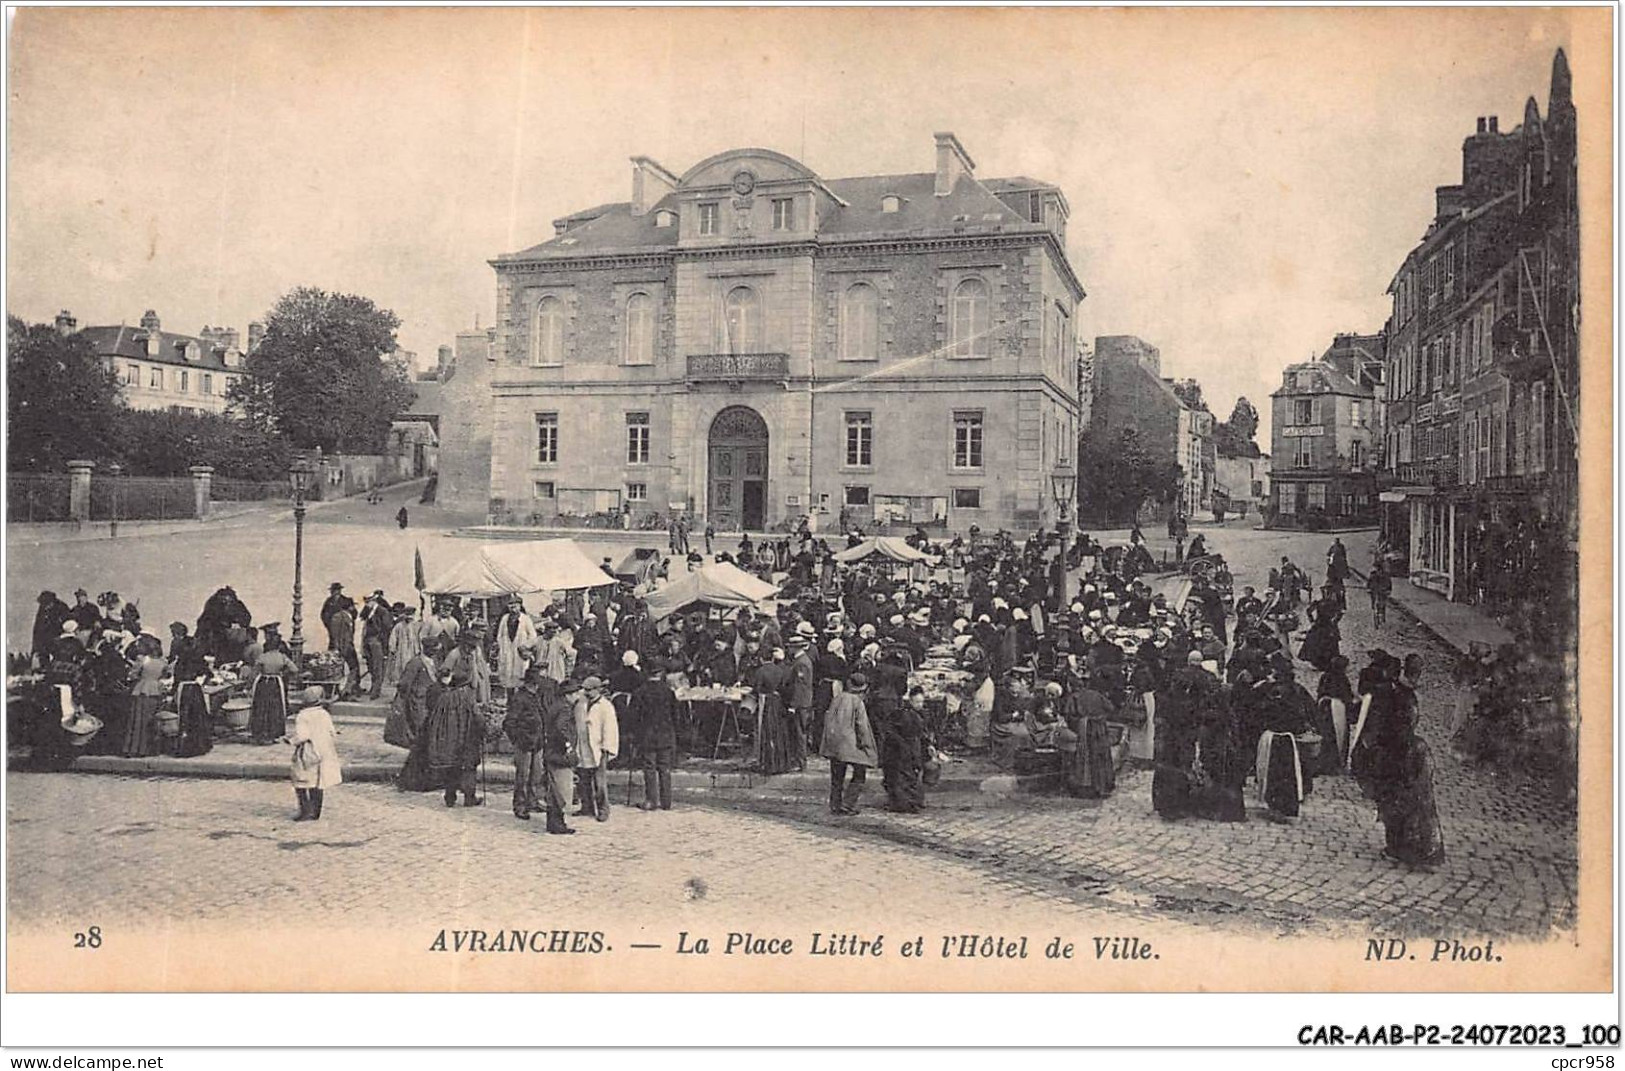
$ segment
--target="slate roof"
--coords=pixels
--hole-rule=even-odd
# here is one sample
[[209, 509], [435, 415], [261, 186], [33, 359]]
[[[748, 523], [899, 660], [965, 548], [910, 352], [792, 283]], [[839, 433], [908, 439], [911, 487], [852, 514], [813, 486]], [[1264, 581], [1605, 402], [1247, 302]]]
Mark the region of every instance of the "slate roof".
[[417, 395], [416, 401], [396, 419], [430, 418], [439, 416], [441, 412], [442, 383], [432, 380], [416, 380], [410, 384]]
[[[820, 211], [818, 236], [833, 238], [888, 234], [913, 234], [998, 227], [1045, 231], [1043, 225], [1033, 224], [994, 195], [993, 189], [1053, 189], [1053, 185], [1022, 178], [980, 180], [963, 175], [947, 197], [935, 196], [933, 172], [823, 180], [827, 189], [848, 204]], [[540, 244], [497, 258], [498, 262], [544, 258], [564, 258], [618, 252], [656, 252], [678, 246], [678, 226], [656, 227], [655, 220], [659, 210], [676, 210], [678, 197], [668, 194], [641, 216], [632, 216], [630, 202], [613, 202], [564, 217], [563, 221], [588, 220]], [[882, 198], [888, 195], [901, 197], [899, 212], [882, 212]]]
[[[1316, 393], [1331, 393], [1361, 397], [1370, 397], [1373, 393], [1370, 387], [1360, 385], [1329, 362], [1317, 360], [1289, 365], [1283, 370], [1283, 386], [1272, 393], [1271, 397], [1301, 395]], [[1322, 378], [1310, 391], [1297, 388], [1295, 376], [1298, 371], [1318, 371]]]
[[[139, 327], [118, 326], [93, 326], [82, 329], [79, 333], [90, 341], [95, 352], [100, 356], [122, 358], [198, 369], [241, 372], [241, 367], [228, 367], [224, 360], [224, 349], [209, 340], [159, 330], [160, 344], [158, 356], [149, 355], [146, 340], [148, 332]], [[198, 360], [187, 360], [185, 356], [186, 343], [195, 343], [199, 351]]]

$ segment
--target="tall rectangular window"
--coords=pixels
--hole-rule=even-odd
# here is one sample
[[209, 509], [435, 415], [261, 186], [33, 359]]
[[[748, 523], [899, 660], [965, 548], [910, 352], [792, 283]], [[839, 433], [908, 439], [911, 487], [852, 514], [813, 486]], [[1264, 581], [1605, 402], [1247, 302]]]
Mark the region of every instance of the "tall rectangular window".
[[130, 386], [139, 386], [140, 378], [140, 366], [132, 363], [126, 366], [124, 381], [125, 385]]
[[715, 202], [703, 202], [698, 205], [698, 233], [703, 236], [711, 236], [718, 234], [719, 205]]
[[1305, 398], [1293, 399], [1294, 415], [1293, 424], [1299, 426], [1313, 424], [1313, 399]]
[[1477, 423], [1477, 437], [1478, 458], [1476, 468], [1480, 480], [1488, 477], [1494, 473], [1491, 464], [1491, 419], [1487, 413], [1479, 417]]
[[1530, 393], [1529, 416], [1527, 435], [1528, 467], [1531, 473], [1545, 472], [1546, 415], [1546, 384], [1542, 382], [1531, 385]]
[[867, 411], [855, 411], [846, 413], [845, 424], [846, 465], [852, 467], [867, 467], [872, 465], [872, 443], [873, 431], [872, 414]]
[[177, 388], [180, 392], [185, 393], [189, 391], [189, 371], [184, 369], [179, 371], [179, 380]]
[[981, 412], [955, 412], [954, 417], [954, 469], [983, 469], [983, 416]]
[[205, 395], [211, 395], [214, 393], [213, 388], [213, 379], [212, 375], [208, 373], [203, 373], [201, 379], [201, 393]]
[[536, 437], [536, 461], [540, 464], [557, 464], [559, 437], [558, 416], [557, 412], [535, 413]]
[[794, 202], [793, 198], [774, 198], [772, 202], [772, 226], [774, 231], [790, 231], [795, 229]]
[[154, 367], [150, 370], [149, 381], [149, 387], [153, 389], [163, 389], [164, 385], [164, 373], [162, 367]]
[[1363, 468], [1366, 460], [1365, 453], [1365, 444], [1361, 441], [1355, 440], [1350, 442], [1349, 455], [1349, 461], [1352, 468], [1357, 469]]
[[1365, 415], [1363, 411], [1361, 402], [1357, 399], [1350, 402], [1350, 424], [1354, 427], [1365, 427]]
[[650, 454], [650, 414], [646, 412], [632, 412], [626, 414], [627, 438], [627, 464], [648, 464]]
[[1299, 437], [1294, 440], [1294, 456], [1293, 467], [1297, 469], [1312, 469], [1314, 464], [1313, 449], [1313, 440], [1308, 437]]
[[1327, 504], [1326, 485], [1321, 483], [1307, 484], [1307, 506], [1311, 509], [1325, 509]]

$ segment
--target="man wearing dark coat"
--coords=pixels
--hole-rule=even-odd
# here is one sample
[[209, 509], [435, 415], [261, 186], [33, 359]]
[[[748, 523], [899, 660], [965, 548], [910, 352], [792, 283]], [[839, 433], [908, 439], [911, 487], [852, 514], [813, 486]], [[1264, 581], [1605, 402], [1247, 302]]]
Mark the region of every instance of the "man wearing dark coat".
[[676, 752], [676, 696], [658, 666], [651, 666], [645, 682], [632, 694], [630, 703], [633, 719], [638, 728], [639, 736], [638, 744], [643, 763], [645, 798], [641, 806], [646, 810], [671, 810], [671, 772]]
[[578, 681], [568, 680], [552, 691], [543, 694], [543, 732], [541, 748], [545, 777], [547, 828], [548, 834], [572, 834], [576, 831], [567, 825], [564, 816], [569, 804], [574, 768], [578, 760], [574, 753], [577, 730], [572, 699], [581, 687]]
[[515, 779], [512, 806], [515, 817], [528, 821], [533, 811], [542, 809], [536, 786], [544, 774], [539, 758], [545, 721], [543, 690], [556, 691], [557, 684], [545, 678], [545, 667], [533, 662], [527, 669], [519, 687], [511, 693], [502, 729], [514, 748]]

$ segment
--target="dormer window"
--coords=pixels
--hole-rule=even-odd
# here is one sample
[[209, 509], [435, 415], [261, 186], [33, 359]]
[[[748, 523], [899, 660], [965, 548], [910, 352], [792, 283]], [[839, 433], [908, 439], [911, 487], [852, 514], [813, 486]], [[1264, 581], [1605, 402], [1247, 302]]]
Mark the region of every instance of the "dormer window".
[[674, 213], [668, 210], [660, 210], [655, 215], [655, 226], [658, 228], [666, 228], [674, 225], [676, 221], [676, 217]]
[[883, 197], [881, 203], [881, 211], [884, 213], [895, 213], [901, 210], [902, 199], [897, 195], [892, 194]]

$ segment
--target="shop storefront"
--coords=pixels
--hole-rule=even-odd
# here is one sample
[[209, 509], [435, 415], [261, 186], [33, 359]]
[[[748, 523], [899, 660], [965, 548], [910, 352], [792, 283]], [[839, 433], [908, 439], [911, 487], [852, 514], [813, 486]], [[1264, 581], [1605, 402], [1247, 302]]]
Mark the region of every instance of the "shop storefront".
[[1425, 491], [1408, 492], [1410, 540], [1410, 580], [1413, 585], [1437, 592], [1448, 598], [1454, 598], [1458, 539], [1454, 507], [1448, 500], [1429, 489]]

